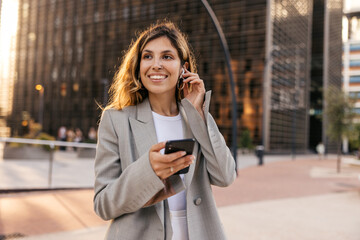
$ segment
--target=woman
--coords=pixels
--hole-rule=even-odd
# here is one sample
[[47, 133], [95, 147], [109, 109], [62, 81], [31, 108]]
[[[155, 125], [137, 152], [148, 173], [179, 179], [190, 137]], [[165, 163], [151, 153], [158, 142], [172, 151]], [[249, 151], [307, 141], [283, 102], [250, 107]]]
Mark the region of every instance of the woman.
[[[164, 239], [168, 240], [187, 239], [193, 240], [210, 239], [219, 240], [225, 238], [211, 190], [211, 184], [224, 187], [229, 185], [235, 180], [235, 163], [223, 138], [209, 112], [210, 92], [205, 93], [204, 83], [196, 73], [195, 60], [185, 37], [172, 22], [160, 22], [144, 31], [129, 48], [110, 88], [111, 96], [110, 102], [103, 113], [99, 127], [95, 171], [96, 176], [94, 204], [95, 212], [105, 220], [112, 220], [105, 239], [126, 239], [130, 240], [147, 239]], [[193, 154], [185, 156], [184, 151], [167, 154], [162, 153], [166, 140], [194, 138], [196, 142]], [[189, 165], [188, 173], [179, 175], [173, 174]]]

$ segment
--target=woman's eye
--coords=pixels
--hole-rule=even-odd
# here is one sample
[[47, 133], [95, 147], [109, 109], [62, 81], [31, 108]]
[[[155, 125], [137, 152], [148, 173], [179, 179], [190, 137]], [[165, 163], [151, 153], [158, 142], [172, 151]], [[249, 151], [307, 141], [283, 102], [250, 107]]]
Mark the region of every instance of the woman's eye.
[[166, 55], [162, 58], [169, 60], [169, 59], [173, 59], [173, 57], [169, 55]]
[[143, 59], [151, 59], [151, 55], [145, 55], [144, 54]]

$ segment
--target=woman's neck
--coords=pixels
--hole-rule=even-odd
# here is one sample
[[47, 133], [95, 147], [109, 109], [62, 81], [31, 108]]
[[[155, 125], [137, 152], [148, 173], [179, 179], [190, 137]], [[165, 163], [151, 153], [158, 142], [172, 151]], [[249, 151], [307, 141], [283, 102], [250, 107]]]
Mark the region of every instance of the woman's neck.
[[152, 111], [158, 114], [165, 116], [174, 116], [178, 115], [179, 112], [176, 101], [174, 96], [161, 96], [157, 95], [149, 94], [149, 100], [151, 107]]

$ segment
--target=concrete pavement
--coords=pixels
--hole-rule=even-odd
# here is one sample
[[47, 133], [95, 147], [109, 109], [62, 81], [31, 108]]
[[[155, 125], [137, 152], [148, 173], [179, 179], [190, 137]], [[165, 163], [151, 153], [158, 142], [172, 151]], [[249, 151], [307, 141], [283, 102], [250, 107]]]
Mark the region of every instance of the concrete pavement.
[[[213, 188], [220, 215], [226, 232], [230, 240], [244, 239], [273, 239], [286, 240], [339, 239], [360, 240], [360, 183], [359, 179], [360, 167], [353, 164], [343, 164], [341, 175], [335, 172], [336, 167], [335, 156], [330, 156], [325, 160], [319, 160], [315, 155], [297, 156], [294, 162], [290, 156], [265, 156], [265, 165], [261, 167], [256, 166], [257, 160], [253, 155], [239, 156], [239, 175], [234, 184], [227, 188]], [[0, 194], [0, 240], [2, 235], [7, 236], [17, 233], [25, 235], [24, 240], [58, 240], [62, 239], [77, 240], [84, 239], [88, 240], [103, 239], [107, 223], [98, 218], [92, 211], [92, 189], [85, 190], [59, 191], [4, 194]], [[46, 163], [37, 161], [27, 165], [17, 160], [6, 161], [0, 161], [0, 188], [46, 187], [47, 178]], [[54, 186], [65, 187], [70, 185], [92, 186], [93, 160], [89, 159], [76, 159], [72, 153], [56, 153], [54, 164]], [[43, 173], [39, 177], [36, 169], [42, 169]]]
[[[317, 240], [321, 239], [334, 240], [360, 240], [360, 198], [358, 193], [354, 192], [347, 192], [349, 193], [331, 194], [318, 196], [266, 201], [228, 206], [219, 208], [219, 213], [229, 240], [249, 239], [254, 240]], [[98, 226], [79, 230], [28, 237], [23, 238], [23, 240], [62, 240], [66, 239], [77, 240], [94, 240], [103, 239], [107, 226]]]

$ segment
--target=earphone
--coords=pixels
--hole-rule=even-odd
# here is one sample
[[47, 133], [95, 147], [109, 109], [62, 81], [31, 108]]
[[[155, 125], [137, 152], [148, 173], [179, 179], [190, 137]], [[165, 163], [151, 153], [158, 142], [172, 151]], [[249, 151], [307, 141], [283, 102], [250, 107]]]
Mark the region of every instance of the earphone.
[[184, 68], [182, 68], [182, 72], [180, 76], [180, 78], [183, 78], [183, 75], [185, 72]]
[[[179, 81], [177, 82], [177, 86], [179, 90], [182, 90], [184, 88], [185, 84], [183, 82], [184, 78], [183, 80], [183, 75], [185, 72], [184, 68], [182, 68], [182, 72], [179, 78]], [[181, 82], [181, 87], [180, 85]]]

